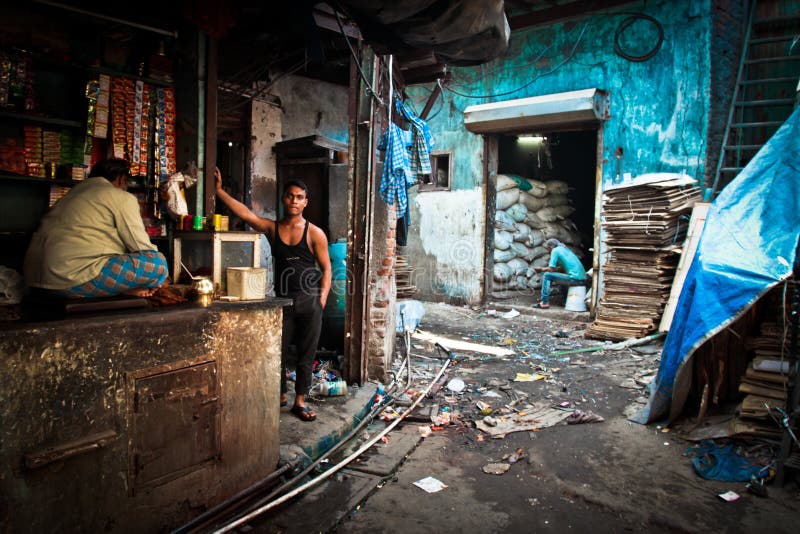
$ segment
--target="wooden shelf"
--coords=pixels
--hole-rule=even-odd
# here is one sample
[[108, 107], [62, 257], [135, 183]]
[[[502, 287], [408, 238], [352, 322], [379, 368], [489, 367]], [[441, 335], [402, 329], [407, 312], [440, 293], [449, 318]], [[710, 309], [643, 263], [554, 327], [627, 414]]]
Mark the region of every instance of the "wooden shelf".
[[5, 180], [14, 181], [35, 183], [39, 184], [44, 183], [61, 186], [73, 186], [80, 182], [69, 179], [68, 180], [58, 179], [52, 179], [43, 177], [12, 174], [5, 174], [0, 171], [0, 180]]
[[70, 120], [40, 116], [31, 114], [12, 112], [0, 112], [0, 119], [10, 119], [55, 126], [75, 128], [83, 128], [84, 126], [82, 122]]
[[122, 71], [106, 67], [95, 67], [86, 67], [89, 72], [100, 74], [106, 74], [115, 77], [121, 77], [131, 79], [137, 81], [142, 81], [150, 85], [164, 87], [172, 87], [174, 83], [144, 76], [140, 76]]

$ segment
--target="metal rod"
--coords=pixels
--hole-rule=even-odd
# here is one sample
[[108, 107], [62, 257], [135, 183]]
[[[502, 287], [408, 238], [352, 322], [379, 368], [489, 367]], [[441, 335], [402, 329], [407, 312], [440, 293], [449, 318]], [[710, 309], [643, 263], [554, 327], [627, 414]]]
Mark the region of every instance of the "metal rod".
[[150, 32], [175, 38], [178, 38], [178, 32], [174, 31], [166, 30], [133, 22], [103, 14], [93, 12], [57, 2], [46, 0], [33, 0], [37, 3], [43, 4], [103, 20], [114, 22]]
[[381, 432], [368, 441], [359, 449], [324, 473], [313, 479], [301, 486], [270, 503], [268, 503], [245, 516], [215, 531], [215, 534], [221, 534], [229, 531], [239, 526], [273, 508], [287, 501], [311, 487], [331, 476], [362, 454], [393, 429], [411, 413], [437, 382], [449, 365], [451, 360], [447, 359], [444, 363], [442, 367], [423, 393], [416, 400], [409, 409], [404, 412], [401, 416], [394, 420]]

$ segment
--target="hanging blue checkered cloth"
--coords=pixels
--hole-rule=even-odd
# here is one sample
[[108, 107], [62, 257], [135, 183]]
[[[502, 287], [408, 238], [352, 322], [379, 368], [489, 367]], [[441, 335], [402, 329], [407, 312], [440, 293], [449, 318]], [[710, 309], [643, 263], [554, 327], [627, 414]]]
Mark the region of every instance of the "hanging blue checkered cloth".
[[430, 161], [430, 152], [434, 145], [434, 141], [426, 121], [418, 117], [408, 109], [400, 99], [396, 99], [396, 109], [411, 125], [411, 148], [409, 156], [409, 167], [412, 174], [416, 176], [421, 175], [430, 175], [432, 172]]
[[407, 206], [407, 188], [416, 184], [415, 179], [410, 170], [409, 161], [408, 142], [406, 132], [394, 123], [390, 123], [384, 135], [379, 148], [385, 150], [385, 154], [379, 192], [383, 200], [389, 204], [396, 204], [397, 214], [405, 213]]

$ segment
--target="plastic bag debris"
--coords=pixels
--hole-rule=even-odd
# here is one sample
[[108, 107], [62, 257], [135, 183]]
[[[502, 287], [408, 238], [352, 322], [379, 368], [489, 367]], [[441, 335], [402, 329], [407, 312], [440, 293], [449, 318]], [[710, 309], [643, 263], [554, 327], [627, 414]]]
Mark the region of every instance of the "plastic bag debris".
[[454, 392], [459, 392], [463, 391], [466, 386], [463, 380], [456, 378], [452, 378], [447, 384], [447, 389]]
[[721, 498], [721, 499], [727, 502], [733, 502], [739, 499], [740, 495], [735, 492], [731, 491], [728, 491], [717, 495]]
[[573, 425], [577, 424], [604, 422], [604, 418], [601, 416], [591, 411], [575, 410], [566, 420], [567, 424]]
[[416, 486], [420, 488], [429, 493], [435, 493], [449, 487], [437, 479], [433, 477], [426, 477], [413, 483]]
[[512, 319], [520, 315], [520, 314], [521, 313], [514, 309], [502, 314], [501, 317], [505, 319]]

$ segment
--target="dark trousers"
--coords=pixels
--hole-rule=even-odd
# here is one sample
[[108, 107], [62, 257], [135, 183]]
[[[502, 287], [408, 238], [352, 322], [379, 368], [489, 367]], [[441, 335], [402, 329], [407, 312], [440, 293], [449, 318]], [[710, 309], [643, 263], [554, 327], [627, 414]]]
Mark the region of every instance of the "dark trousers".
[[294, 345], [296, 349], [297, 360], [296, 369], [295, 394], [307, 395], [311, 385], [313, 363], [321, 331], [322, 317], [322, 308], [318, 294], [301, 294], [294, 297], [294, 305], [284, 309], [282, 340], [281, 376], [280, 390], [282, 394], [287, 392], [286, 375], [289, 345]]

